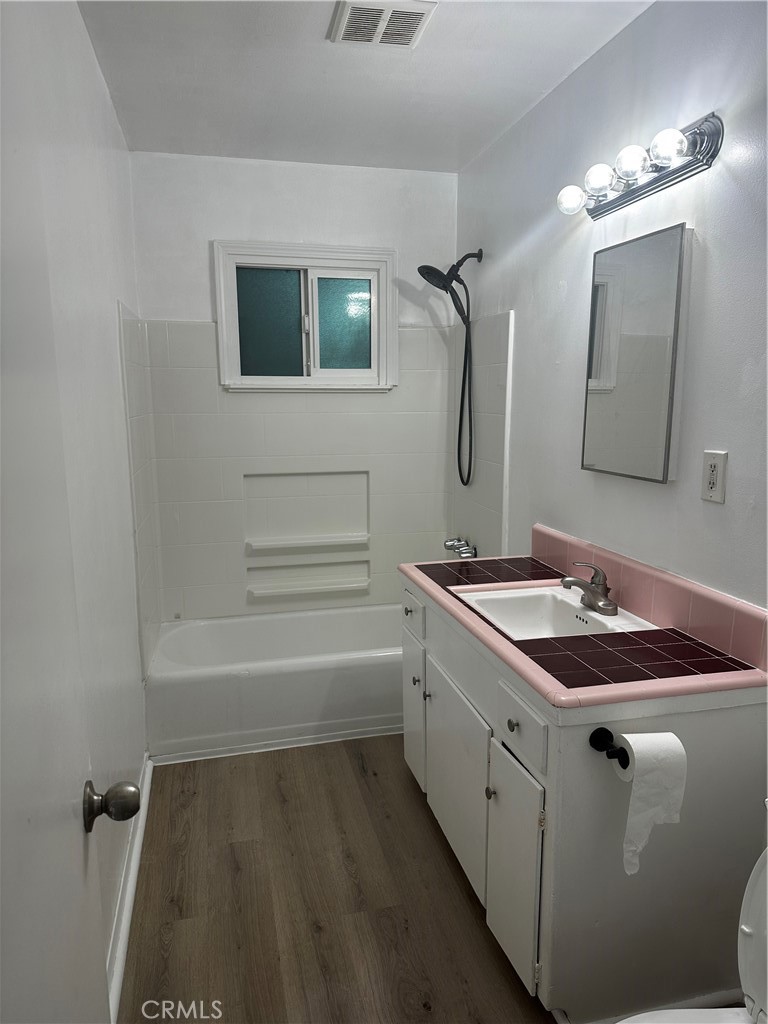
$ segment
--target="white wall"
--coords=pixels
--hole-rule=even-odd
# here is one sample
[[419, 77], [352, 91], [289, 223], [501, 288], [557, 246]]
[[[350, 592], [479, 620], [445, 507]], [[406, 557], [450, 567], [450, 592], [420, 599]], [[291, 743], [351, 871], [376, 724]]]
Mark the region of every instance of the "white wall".
[[[127, 150], [86, 31], [75, 3], [14, 5], [8, 45], [30, 56], [26, 64], [4, 88], [24, 110], [18, 119], [24, 126], [30, 180], [40, 181], [45, 240], [34, 253], [24, 252], [28, 267], [27, 302], [35, 304], [40, 287], [51, 307], [61, 407], [64, 462], [71, 528], [81, 668], [85, 683], [88, 737], [94, 783], [100, 792], [119, 779], [138, 780], [144, 752], [143, 700], [139, 657], [126, 428], [121, 387], [117, 300], [136, 306], [130, 181]], [[98, 847], [105, 939], [109, 940], [129, 828], [110, 825], [96, 829], [90, 841]], [[45, 620], [55, 609], [40, 607], [40, 643], [45, 643]], [[46, 501], [46, 480], [39, 479], [40, 501]], [[19, 257], [31, 241], [25, 238], [19, 242]], [[34, 750], [37, 738], [31, 733], [27, 743]]]
[[[456, 175], [449, 174], [138, 153], [131, 155], [141, 313], [148, 317], [161, 545], [161, 617], [166, 620], [398, 601], [397, 563], [441, 557], [448, 524], [451, 489], [453, 426], [450, 332], [440, 328], [454, 318], [444, 295], [426, 284], [416, 273], [419, 263], [449, 266], [455, 255]], [[400, 384], [390, 393], [302, 394], [228, 393], [218, 383], [211, 245], [213, 239], [268, 240], [396, 248], [398, 256]], [[369, 543], [366, 549], [303, 555], [294, 551], [246, 557], [247, 521], [246, 478], [280, 477], [287, 486], [306, 472], [367, 474]], [[274, 569], [277, 576], [321, 574], [306, 563], [335, 560], [328, 573], [344, 574], [344, 561], [356, 561], [355, 579], [366, 561], [371, 584], [367, 590], [247, 601], [246, 588]]]
[[[478, 315], [515, 309], [515, 361], [511, 427], [511, 550], [526, 550], [532, 522], [539, 521], [757, 603], [765, 604], [765, 51], [765, 5], [756, 3], [655, 3], [462, 172], [459, 178], [458, 251], [482, 245], [486, 255], [481, 267], [466, 266]], [[682, 221], [695, 228], [689, 329], [683, 392], [678, 480], [665, 486], [579, 470], [593, 251]], [[594, 223], [584, 213], [567, 218], [554, 205], [561, 186], [580, 181], [592, 162], [611, 161], [622, 146], [633, 141], [647, 145], [660, 127], [685, 125], [712, 110], [722, 114], [726, 141], [711, 170]], [[703, 450], [728, 449], [728, 494], [725, 506], [702, 502], [699, 495]]]
[[453, 263], [456, 243], [456, 174], [147, 153], [130, 155], [134, 190], [137, 263], [141, 314], [149, 319], [208, 321], [216, 319], [211, 252], [212, 239], [292, 242], [394, 248], [398, 251], [399, 323], [441, 326], [453, 322], [453, 310], [445, 296], [428, 286], [416, 273], [422, 262], [444, 267]]

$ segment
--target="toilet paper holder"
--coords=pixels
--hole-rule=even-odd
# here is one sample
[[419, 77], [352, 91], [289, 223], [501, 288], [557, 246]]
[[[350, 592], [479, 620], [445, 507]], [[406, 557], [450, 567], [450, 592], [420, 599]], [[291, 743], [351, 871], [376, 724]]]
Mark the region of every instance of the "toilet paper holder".
[[594, 749], [605, 754], [608, 759], [616, 759], [622, 769], [626, 769], [629, 765], [630, 761], [628, 752], [624, 747], [616, 746], [614, 742], [614, 735], [609, 729], [602, 727], [598, 727], [590, 734], [589, 741], [590, 746]]

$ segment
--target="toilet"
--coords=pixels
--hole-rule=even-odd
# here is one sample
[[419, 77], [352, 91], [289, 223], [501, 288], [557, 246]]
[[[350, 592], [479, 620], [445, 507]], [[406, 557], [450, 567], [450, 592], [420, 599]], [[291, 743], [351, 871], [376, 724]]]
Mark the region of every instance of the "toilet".
[[738, 961], [740, 978], [745, 1000], [745, 1007], [681, 1009], [660, 1009], [641, 1013], [622, 1020], [619, 1024], [733, 1024], [764, 1024], [768, 1021], [766, 1005], [766, 867], [768, 854], [768, 849], [762, 853], [751, 874], [745, 892], [740, 917], [738, 939]]

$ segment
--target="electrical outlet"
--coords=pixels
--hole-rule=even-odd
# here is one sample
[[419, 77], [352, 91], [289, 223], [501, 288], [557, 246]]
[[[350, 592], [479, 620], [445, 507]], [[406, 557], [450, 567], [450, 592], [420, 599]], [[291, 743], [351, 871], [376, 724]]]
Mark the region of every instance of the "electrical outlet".
[[701, 496], [702, 500], [719, 503], [725, 503], [726, 466], [728, 453], [724, 451], [705, 451], [704, 455]]

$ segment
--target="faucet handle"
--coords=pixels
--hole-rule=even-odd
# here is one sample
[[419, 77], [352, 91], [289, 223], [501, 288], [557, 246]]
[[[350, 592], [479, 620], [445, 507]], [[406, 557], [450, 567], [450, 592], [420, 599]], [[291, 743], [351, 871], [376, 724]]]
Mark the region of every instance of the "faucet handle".
[[571, 564], [575, 566], [583, 566], [593, 569], [593, 574], [590, 583], [598, 587], [607, 585], [607, 577], [604, 571], [598, 566], [587, 562], [575, 561]]
[[456, 550], [459, 548], [464, 546], [467, 542], [459, 536], [444, 540], [444, 548], [447, 550]]

